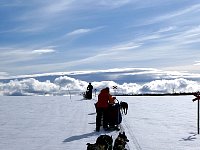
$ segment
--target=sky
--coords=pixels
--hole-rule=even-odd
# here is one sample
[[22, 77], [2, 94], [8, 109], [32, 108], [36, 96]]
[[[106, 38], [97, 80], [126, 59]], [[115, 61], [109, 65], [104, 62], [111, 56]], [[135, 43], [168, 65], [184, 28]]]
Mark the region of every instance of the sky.
[[76, 0], [45, 0], [41, 1], [33, 0], [1, 0], [0, 3], [0, 65], [0, 76], [7, 76], [56, 72], [87, 70], [93, 70], [119, 68], [144, 68], [152, 68], [170, 71], [175, 71], [196, 73], [200, 73], [199, 43], [200, 37], [200, 2], [197, 0], [163, 0], [165, 1], [155, 0], [144, 1], [136, 0], [100, 0], [96, 1], [92, 0], [84, 0], [80, 1]]

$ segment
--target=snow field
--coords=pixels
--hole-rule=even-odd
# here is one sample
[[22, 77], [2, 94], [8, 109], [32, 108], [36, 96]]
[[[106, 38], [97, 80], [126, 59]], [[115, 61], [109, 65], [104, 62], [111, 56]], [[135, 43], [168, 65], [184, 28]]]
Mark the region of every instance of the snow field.
[[[65, 96], [38, 96], [34, 97], [24, 96], [11, 97], [1, 96], [0, 101], [0, 150], [73, 150], [82, 150], [86, 149], [86, 143], [95, 143], [97, 137], [102, 134], [112, 135], [114, 139], [115, 139], [119, 132], [115, 131], [110, 132], [106, 132], [102, 130], [99, 132], [95, 132], [95, 120], [96, 116], [94, 104], [97, 100], [83, 100], [81, 96], [72, 96], [72, 98]], [[118, 100], [127, 102], [129, 106], [128, 114], [123, 117], [121, 125], [122, 127], [122, 131], [125, 131], [130, 142], [128, 143], [127, 148], [133, 150], [196, 150], [200, 149], [200, 138], [197, 134], [196, 122], [197, 104], [192, 102], [193, 96], [181, 96], [141, 97], [117, 97]]]

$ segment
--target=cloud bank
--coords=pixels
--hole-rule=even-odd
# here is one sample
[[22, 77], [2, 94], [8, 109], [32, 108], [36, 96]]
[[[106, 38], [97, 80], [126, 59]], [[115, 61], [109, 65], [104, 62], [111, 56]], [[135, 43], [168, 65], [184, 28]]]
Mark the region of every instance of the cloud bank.
[[[66, 76], [61, 76], [49, 81], [51, 80], [40, 81], [34, 78], [18, 79], [11, 80], [8, 82], [0, 82], [0, 95], [3, 96], [27, 96], [50, 95], [73, 95], [82, 94], [86, 90], [88, 83], [88, 82]], [[97, 91], [97, 95], [101, 89], [106, 87], [110, 87], [112, 95], [113, 94], [131, 94], [154, 93], [170, 93], [177, 92], [175, 93], [184, 92], [195, 92], [200, 90], [200, 84], [196, 81], [189, 80], [182, 78], [178, 78], [176, 79], [166, 80], [160, 79], [162, 80], [153, 80], [153, 81], [141, 84], [133, 83], [126, 83], [120, 84], [113, 81], [103, 81], [99, 82], [95, 81], [91, 83]], [[113, 86], [118, 86], [117, 90], [112, 90]]]

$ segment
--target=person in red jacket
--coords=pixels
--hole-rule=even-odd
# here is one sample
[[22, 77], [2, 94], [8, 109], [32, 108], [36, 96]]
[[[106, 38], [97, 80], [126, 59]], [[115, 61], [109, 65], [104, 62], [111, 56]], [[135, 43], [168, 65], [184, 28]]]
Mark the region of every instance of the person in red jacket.
[[101, 90], [100, 94], [98, 96], [98, 102], [96, 104], [96, 114], [97, 112], [96, 121], [96, 131], [99, 132], [100, 130], [101, 122], [102, 116], [103, 118], [103, 128], [106, 130], [108, 127], [107, 114], [108, 108], [110, 104], [114, 104], [115, 102], [116, 97], [112, 97], [109, 92], [109, 88], [108, 87], [106, 88]]

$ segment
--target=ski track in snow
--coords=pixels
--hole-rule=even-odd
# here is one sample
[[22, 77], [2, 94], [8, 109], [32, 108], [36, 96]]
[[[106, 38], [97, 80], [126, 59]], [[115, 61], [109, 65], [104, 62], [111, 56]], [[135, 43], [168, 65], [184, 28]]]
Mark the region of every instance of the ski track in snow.
[[142, 150], [142, 149], [137, 140], [133, 132], [133, 131], [128, 124], [128, 121], [127, 123], [126, 119], [124, 115], [122, 115], [123, 117], [123, 121], [121, 125], [122, 131], [126, 131], [125, 132], [127, 136], [128, 137], [130, 137], [127, 139], [130, 139], [128, 143], [127, 144], [127, 149], [131, 150], [135, 149], [138, 150]]

